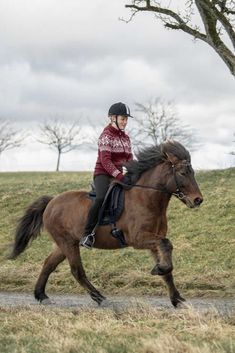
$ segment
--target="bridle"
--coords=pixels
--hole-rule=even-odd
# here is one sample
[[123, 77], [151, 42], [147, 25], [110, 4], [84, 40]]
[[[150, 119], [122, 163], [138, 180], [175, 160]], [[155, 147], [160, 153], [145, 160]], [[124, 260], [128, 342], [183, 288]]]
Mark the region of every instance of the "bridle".
[[[166, 193], [174, 196], [181, 200], [186, 199], [187, 197], [183, 192], [180, 187], [175, 168], [176, 166], [175, 164], [171, 163], [172, 168], [173, 172], [174, 179], [176, 186], [176, 191], [174, 192], [172, 192], [163, 187], [157, 187], [145, 185], [137, 184], [126, 184], [121, 182], [117, 182], [124, 186], [128, 188], [137, 187], [141, 188], [150, 189], [160, 192]], [[190, 168], [191, 167], [191, 163], [187, 162], [183, 163], [181, 163], [181, 164]]]
[[[171, 194], [175, 196], [179, 199], [182, 200], [188, 197], [181, 191], [180, 187], [176, 173], [175, 166], [173, 163], [172, 166], [173, 174], [176, 186], [176, 192]], [[181, 163], [185, 166], [186, 166], [190, 168], [191, 166], [192, 165], [188, 162], [184, 163]]]

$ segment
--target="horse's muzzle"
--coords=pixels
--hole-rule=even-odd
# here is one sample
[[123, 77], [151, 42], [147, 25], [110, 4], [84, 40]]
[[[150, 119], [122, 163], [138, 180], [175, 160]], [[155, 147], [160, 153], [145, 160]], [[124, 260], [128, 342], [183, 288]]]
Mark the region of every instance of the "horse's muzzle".
[[183, 200], [187, 207], [191, 208], [195, 208], [200, 206], [203, 201], [203, 198], [199, 197], [197, 197], [193, 199], [192, 199], [188, 197], [187, 197]]
[[194, 199], [194, 203], [195, 207], [199, 207], [203, 201], [204, 200], [200, 197], [198, 197]]

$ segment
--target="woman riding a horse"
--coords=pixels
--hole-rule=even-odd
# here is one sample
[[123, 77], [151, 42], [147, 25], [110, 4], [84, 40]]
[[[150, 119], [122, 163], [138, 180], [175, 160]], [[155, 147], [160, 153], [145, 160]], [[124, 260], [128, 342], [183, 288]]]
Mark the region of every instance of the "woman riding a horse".
[[[172, 258], [172, 244], [167, 237], [167, 208], [170, 200], [173, 195], [188, 207], [193, 208], [200, 206], [203, 200], [202, 196], [194, 175], [189, 152], [178, 141], [167, 141], [159, 145], [146, 148], [138, 153], [135, 160], [130, 160], [126, 166], [131, 188], [124, 191], [124, 209], [116, 224], [123, 232], [126, 244], [136, 249], [149, 249], [155, 260], [155, 265], [151, 272], [154, 275], [160, 275], [167, 285], [171, 302], [175, 307], [184, 300], [175, 286], [172, 273], [173, 269]], [[49, 196], [42, 196], [32, 203], [26, 210], [19, 222], [16, 230], [14, 246], [10, 258], [15, 258], [25, 250], [31, 240], [39, 236], [43, 226], [54, 240], [56, 246], [45, 261], [35, 287], [35, 298], [41, 302], [48, 300], [45, 289], [49, 276], [59, 264], [67, 258], [73, 276], [99, 305], [105, 298], [89, 281], [84, 270], [80, 253], [80, 238], [87, 226], [86, 221], [92, 202], [86, 191], [67, 191], [55, 197]], [[121, 249], [119, 240], [110, 235], [111, 225], [99, 225], [96, 230], [94, 247], [101, 249]], [[123, 173], [118, 167], [112, 176], [123, 180]], [[126, 137], [127, 151], [126, 159], [132, 159], [129, 142]], [[121, 132], [111, 125], [117, 135]], [[117, 118], [117, 123], [121, 124], [122, 118]], [[129, 110], [125, 107], [125, 113], [129, 116]], [[123, 118], [123, 129], [125, 126], [125, 118]], [[119, 140], [117, 138], [117, 145], [121, 147]], [[116, 117], [112, 123], [116, 124]], [[109, 179], [109, 175], [104, 175]]]
[[84, 232], [80, 241], [80, 245], [85, 247], [91, 249], [95, 241], [95, 232], [93, 232], [98, 220], [98, 216], [107, 191], [111, 181], [114, 178], [120, 181], [125, 182], [122, 167], [123, 163], [130, 161], [133, 158], [131, 150], [131, 145], [129, 136], [124, 131], [128, 121], [128, 117], [131, 117], [129, 107], [125, 104], [120, 102], [112, 105], [109, 110], [108, 115], [111, 120], [110, 124], [104, 129], [99, 138], [98, 143], [98, 155], [94, 172], [94, 183], [96, 191], [96, 198], [89, 211]]

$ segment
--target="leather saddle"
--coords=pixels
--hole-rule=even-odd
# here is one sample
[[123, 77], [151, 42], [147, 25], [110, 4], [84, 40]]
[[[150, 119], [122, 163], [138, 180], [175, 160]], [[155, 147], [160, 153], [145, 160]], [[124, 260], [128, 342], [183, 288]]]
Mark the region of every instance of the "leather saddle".
[[[117, 220], [121, 217], [121, 215], [124, 209], [124, 191], [123, 187], [119, 184], [118, 183], [116, 184], [112, 184], [108, 190], [103, 204], [100, 211], [98, 220], [98, 224], [101, 225], [115, 224]], [[95, 200], [96, 194], [95, 188], [94, 184], [91, 184], [92, 189], [91, 190], [88, 195], [88, 196], [91, 200]]]

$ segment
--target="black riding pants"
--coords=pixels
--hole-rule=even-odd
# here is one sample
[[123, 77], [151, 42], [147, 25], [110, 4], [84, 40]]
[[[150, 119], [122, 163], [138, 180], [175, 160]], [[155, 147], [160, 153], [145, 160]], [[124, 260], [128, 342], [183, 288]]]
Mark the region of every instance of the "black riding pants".
[[98, 175], [94, 177], [94, 181], [96, 192], [96, 198], [94, 202], [89, 211], [87, 221], [85, 228], [84, 235], [87, 235], [91, 233], [97, 223], [98, 219], [99, 212], [101, 208], [103, 202], [111, 181], [111, 177], [107, 175]]

